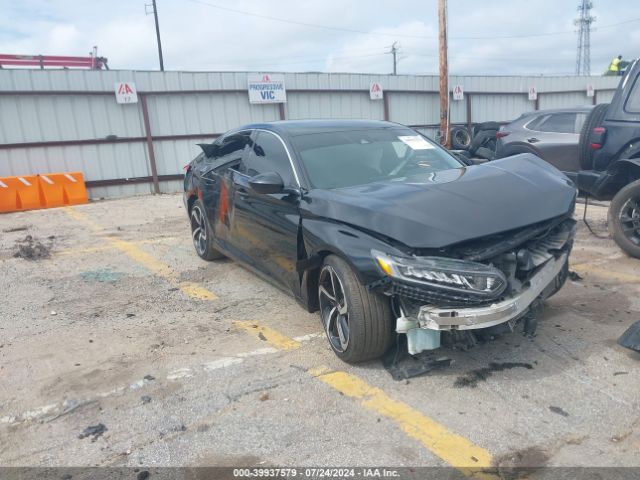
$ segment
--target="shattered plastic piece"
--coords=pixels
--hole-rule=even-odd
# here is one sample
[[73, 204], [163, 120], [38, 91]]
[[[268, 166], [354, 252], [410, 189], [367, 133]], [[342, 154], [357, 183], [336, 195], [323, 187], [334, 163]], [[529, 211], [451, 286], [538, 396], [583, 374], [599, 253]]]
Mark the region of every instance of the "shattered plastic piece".
[[383, 359], [383, 365], [395, 381], [402, 381], [424, 375], [434, 370], [445, 368], [451, 365], [452, 359], [445, 357], [440, 357], [434, 358], [433, 353], [425, 353], [415, 356], [408, 355], [406, 335], [399, 335], [395, 347], [390, 349]]
[[77, 438], [82, 439], [91, 436], [93, 437], [91, 441], [93, 442], [105, 432], [109, 429], [103, 424], [99, 422], [99, 424], [91, 426], [86, 427], [83, 431]]
[[640, 321], [637, 321], [628, 328], [622, 335], [618, 340], [617, 343], [622, 346], [638, 352], [640, 352]]
[[573, 271], [569, 271], [568, 274], [569, 279], [572, 281], [579, 281], [583, 280], [583, 277], [578, 274], [577, 272]]

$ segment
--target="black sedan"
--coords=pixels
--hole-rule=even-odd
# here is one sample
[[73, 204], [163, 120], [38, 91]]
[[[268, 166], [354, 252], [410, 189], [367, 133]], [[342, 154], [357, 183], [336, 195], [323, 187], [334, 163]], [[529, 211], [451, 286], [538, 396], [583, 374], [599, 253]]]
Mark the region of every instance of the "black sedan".
[[576, 190], [558, 170], [530, 153], [477, 166], [466, 166], [444, 149], [410, 128], [389, 122], [324, 120], [320, 121], [288, 121], [248, 125], [225, 134], [211, 144], [202, 145], [203, 152], [189, 164], [184, 184], [194, 246], [198, 255], [207, 261], [229, 256], [292, 295], [310, 312], [318, 310], [333, 352], [347, 362], [357, 362], [381, 356], [390, 346], [394, 332], [406, 334], [409, 354], [439, 347], [442, 333], [454, 334], [511, 329], [545, 299], [559, 290], [567, 277], [567, 264], [575, 232], [573, 216]]

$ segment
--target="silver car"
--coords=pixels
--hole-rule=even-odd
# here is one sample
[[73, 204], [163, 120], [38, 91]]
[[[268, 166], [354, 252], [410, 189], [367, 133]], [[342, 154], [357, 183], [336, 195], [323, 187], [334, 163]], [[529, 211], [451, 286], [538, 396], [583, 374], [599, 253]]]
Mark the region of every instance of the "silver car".
[[545, 160], [563, 172], [577, 172], [580, 168], [578, 153], [579, 134], [586, 118], [593, 107], [587, 106], [567, 109], [540, 110], [526, 113], [514, 121], [502, 127], [497, 133], [496, 158], [502, 158], [522, 153], [532, 153]]

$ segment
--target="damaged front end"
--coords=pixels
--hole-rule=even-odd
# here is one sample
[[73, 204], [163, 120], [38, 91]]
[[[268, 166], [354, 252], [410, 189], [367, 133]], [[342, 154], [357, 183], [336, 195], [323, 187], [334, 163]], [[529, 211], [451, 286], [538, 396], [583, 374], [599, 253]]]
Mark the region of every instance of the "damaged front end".
[[415, 251], [405, 256], [391, 255], [375, 250], [371, 253], [385, 277], [369, 285], [370, 288], [392, 297], [397, 316], [396, 331], [407, 335], [409, 354], [440, 347], [441, 332], [474, 331], [481, 329], [512, 330], [517, 322], [524, 318], [544, 300], [558, 291], [563, 285], [568, 273], [568, 259], [573, 243], [576, 222], [568, 215], [515, 230], [470, 241], [435, 251]]

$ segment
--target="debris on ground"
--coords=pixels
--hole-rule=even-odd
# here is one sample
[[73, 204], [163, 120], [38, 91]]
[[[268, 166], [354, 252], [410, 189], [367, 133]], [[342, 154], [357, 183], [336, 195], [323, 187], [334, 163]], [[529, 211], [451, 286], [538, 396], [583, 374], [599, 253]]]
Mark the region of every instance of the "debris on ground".
[[147, 395], [143, 395], [142, 397], [141, 395], [141, 400], [143, 404], [147, 404], [151, 402], [151, 397]]
[[29, 230], [27, 229], [30, 227], [26, 226], [19, 226], [17, 227], [16, 227], [5, 229], [2, 230], [3, 233], [12, 233], [17, 232]]
[[91, 442], [94, 442], [105, 432], [109, 429], [103, 424], [99, 422], [99, 424], [86, 427], [83, 431], [78, 437], [79, 439], [83, 439], [87, 437], [92, 436]]
[[155, 377], [149, 374], [146, 375], [142, 378], [147, 381], [151, 381], [155, 380]]
[[569, 271], [568, 274], [568, 278], [572, 281], [579, 281], [583, 280], [583, 277], [576, 272], [574, 271]]
[[406, 336], [401, 335], [396, 342], [395, 347], [390, 349], [382, 360], [383, 365], [395, 381], [406, 381], [410, 378], [414, 378], [428, 373], [435, 370], [448, 367], [452, 364], [452, 359], [445, 357], [435, 357], [435, 353], [431, 352], [426, 352], [413, 356], [408, 354], [406, 342]]
[[465, 387], [476, 388], [480, 381], [486, 381], [493, 373], [515, 368], [524, 368], [530, 370], [534, 369], [531, 364], [522, 362], [505, 362], [501, 363], [495, 362], [491, 362], [488, 367], [473, 370], [464, 375], [460, 376], [455, 380], [454, 385], [455, 388], [463, 388]]
[[29, 234], [22, 240], [15, 241], [18, 249], [14, 254], [14, 258], [21, 258], [29, 260], [38, 260], [50, 257], [50, 251], [53, 245], [54, 236], [49, 236], [46, 244], [43, 243]]
[[631, 325], [619, 338], [617, 342], [620, 345], [626, 348], [640, 352], [640, 320]]
[[112, 271], [108, 269], [101, 269], [97, 270], [87, 271], [80, 273], [80, 276], [83, 280], [91, 282], [110, 283], [114, 283], [118, 281], [124, 274], [119, 272]]
[[569, 413], [562, 409], [562, 408], [555, 406], [549, 406], [549, 410], [554, 413], [558, 414], [562, 416], [567, 417], [569, 416]]
[[269, 394], [268, 392], [264, 392], [259, 396], [259, 400], [261, 401], [265, 401], [269, 399]]

